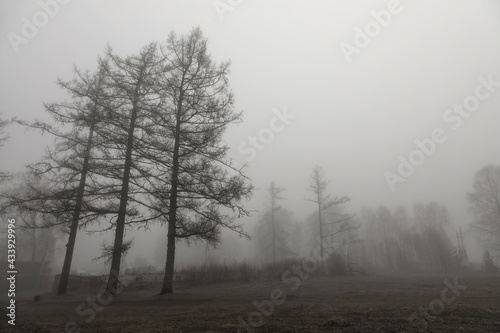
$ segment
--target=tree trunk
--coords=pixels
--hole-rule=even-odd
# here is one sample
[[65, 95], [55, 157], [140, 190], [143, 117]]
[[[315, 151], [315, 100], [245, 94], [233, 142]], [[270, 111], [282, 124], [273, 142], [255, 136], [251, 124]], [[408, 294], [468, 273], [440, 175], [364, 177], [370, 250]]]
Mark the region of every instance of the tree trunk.
[[321, 200], [318, 194], [318, 211], [319, 227], [320, 245], [321, 265], [324, 274], [325, 272], [324, 252], [323, 244], [323, 240], [322, 223], [321, 210], [322, 212], [321, 205], [322, 204]]
[[275, 235], [275, 229], [274, 210], [274, 198], [272, 198], [271, 205], [271, 214], [272, 232], [272, 238], [273, 256], [273, 264], [276, 265], [276, 254]]
[[173, 292], [173, 280], [174, 274], [175, 252], [176, 228], [177, 201], [178, 183], [179, 161], [180, 133], [181, 117], [183, 94], [181, 93], [178, 102], [176, 116], [176, 122], [173, 157], [172, 174], [171, 192], [169, 204], [168, 224], [167, 245], [167, 250], [165, 270], [162, 288], [160, 292], [160, 295], [168, 294]]
[[76, 238], [83, 199], [84, 192], [86, 184], [86, 179], [89, 167], [90, 152], [92, 145], [94, 128], [94, 124], [92, 123], [89, 133], [86, 150], [84, 158], [81, 176], [75, 205], [75, 209], [72, 220], [68, 242], [66, 246], [66, 250], [64, 262], [60, 279], [58, 288], [57, 295], [62, 295], [66, 293], [69, 280], [70, 271]]
[[132, 150], [135, 126], [138, 110], [137, 103], [135, 100], [131, 115], [130, 126], [128, 131], [125, 161], [122, 185], [120, 193], [120, 200], [119, 211], [116, 223], [115, 235], [111, 266], [106, 289], [113, 295], [117, 292], [119, 282], [118, 277], [120, 269], [123, 241], [123, 237], [125, 226], [126, 209], [127, 207], [129, 186], [130, 172], [132, 164]]

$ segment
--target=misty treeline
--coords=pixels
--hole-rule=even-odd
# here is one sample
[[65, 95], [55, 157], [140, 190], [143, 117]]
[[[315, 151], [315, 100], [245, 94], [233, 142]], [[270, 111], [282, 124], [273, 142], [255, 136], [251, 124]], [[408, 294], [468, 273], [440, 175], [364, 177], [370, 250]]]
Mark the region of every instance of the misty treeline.
[[314, 196], [314, 203], [321, 202], [317, 212], [312, 213], [304, 222], [299, 222], [294, 219], [293, 212], [282, 208], [277, 204], [277, 200], [284, 200], [281, 194], [285, 191], [272, 182], [268, 190], [269, 204], [256, 228], [256, 236], [259, 246], [259, 257], [264, 261], [270, 262], [313, 255], [314, 251], [319, 247], [318, 263], [326, 274], [370, 274], [376, 271], [435, 271], [459, 268], [460, 261], [456, 250], [449, 235], [453, 232], [447, 208], [434, 202], [425, 204], [419, 203], [414, 205], [411, 215], [403, 206], [392, 212], [383, 205], [376, 209], [363, 208], [358, 215], [348, 213], [344, 204], [350, 199], [346, 197], [330, 199], [326, 192], [326, 182], [322, 168], [316, 167], [312, 172], [310, 189]]
[[[314, 251], [319, 247], [318, 261], [324, 273], [331, 274], [370, 274], [377, 271], [445, 271], [464, 268], [468, 261], [466, 252], [461, 251], [455, 238], [457, 230], [446, 206], [435, 202], [423, 203], [415, 203], [410, 210], [401, 206], [392, 211], [383, 205], [377, 208], [362, 208], [359, 214], [351, 214], [345, 204], [351, 199], [347, 196], [331, 198], [328, 194], [328, 182], [324, 170], [317, 165], [310, 174], [309, 185], [310, 201], [317, 205], [316, 212], [309, 215], [304, 222], [295, 220], [293, 211], [282, 208], [281, 204], [286, 198], [286, 190], [272, 181], [267, 191], [266, 207], [257, 225], [255, 232], [259, 250], [258, 256], [262, 262], [275, 262], [313, 255]], [[500, 247], [500, 166], [486, 166], [477, 172], [474, 178], [472, 191], [467, 196], [473, 214], [470, 229], [478, 235], [485, 250], [482, 261], [484, 270], [493, 272], [495, 265], [488, 248], [498, 254]]]
[[[338, 207], [323, 213], [323, 240], [325, 255], [323, 263], [325, 274], [372, 274], [376, 272], [415, 272], [446, 271], [464, 268], [466, 258], [459, 251], [455, 237], [456, 230], [450, 218], [446, 207], [435, 202], [414, 204], [411, 210], [401, 207], [393, 211], [384, 206], [376, 208], [362, 208], [360, 214], [354, 216], [344, 212], [345, 208]], [[256, 233], [259, 249], [259, 258], [265, 262], [272, 262], [310, 256], [319, 244], [320, 232], [318, 225], [319, 213], [313, 213], [303, 222], [296, 221], [292, 211], [280, 208], [272, 214], [270, 208], [265, 212], [257, 226]]]
[[187, 35], [179, 36], [172, 31], [164, 43], [152, 42], [135, 54], [122, 59], [109, 46], [98, 60], [95, 72], [74, 69], [74, 77], [71, 81], [58, 80], [58, 85], [70, 96], [67, 102], [45, 104], [45, 109], [51, 118], [51, 122], [15, 120], [19, 124], [55, 135], [55, 144], [48, 148], [43, 160], [28, 166], [24, 183], [3, 192], [3, 210], [15, 209], [19, 212], [35, 212], [43, 217], [45, 227], [62, 226], [68, 233], [65, 258], [58, 290], [58, 295], [66, 293], [77, 232], [81, 229], [98, 231], [113, 230], [115, 235], [113, 245], [103, 244], [103, 255], [109, 259], [111, 266], [106, 290], [116, 294], [121, 260], [132, 245], [131, 241], [123, 239], [126, 228], [144, 227], [149, 223], [165, 223], [167, 240], [165, 274], [160, 294], [172, 293], [176, 239], [185, 238], [203, 239], [210, 244], [219, 243], [221, 228], [229, 228], [241, 236], [249, 237], [236, 219], [249, 214], [240, 203], [250, 196], [252, 188], [242, 170], [235, 168], [226, 155], [229, 148], [221, 141], [228, 125], [240, 121], [241, 113], [234, 111], [234, 99], [228, 83], [229, 62], [214, 63], [207, 51], [207, 41], [198, 27]]
[[401, 207], [392, 212], [388, 208], [381, 206], [375, 210], [368, 208], [363, 208], [361, 216], [363, 231], [366, 241], [353, 254], [354, 261], [365, 267], [374, 270], [382, 269], [391, 271], [395, 270], [428, 271], [450, 270], [458, 267], [458, 259], [454, 257], [457, 253], [450, 237], [453, 231], [448, 211], [445, 206], [432, 202], [424, 204], [420, 203], [414, 205], [411, 213], [407, 212], [405, 208]]

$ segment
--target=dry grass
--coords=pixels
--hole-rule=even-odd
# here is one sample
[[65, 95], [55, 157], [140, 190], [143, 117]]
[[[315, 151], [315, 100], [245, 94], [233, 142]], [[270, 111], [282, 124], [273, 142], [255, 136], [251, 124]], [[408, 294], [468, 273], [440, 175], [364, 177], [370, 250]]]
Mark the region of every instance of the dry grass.
[[[286, 301], [280, 305], [276, 305], [269, 316], [263, 316], [264, 322], [253, 331], [260, 332], [412, 332], [408, 317], [420, 307], [427, 307], [432, 300], [440, 297], [444, 278], [453, 281], [454, 275], [389, 275], [383, 276], [329, 277], [324, 276], [310, 277], [300, 282], [300, 286], [295, 290], [291, 290], [292, 284], [278, 280], [262, 282], [215, 284], [208, 284], [175, 290], [174, 294], [162, 296], [155, 295], [159, 289], [151, 289], [136, 291], [126, 291], [116, 296], [111, 303], [95, 314], [95, 318], [89, 323], [84, 322], [89, 316], [80, 317], [75, 310], [80, 303], [97, 294], [98, 290], [70, 294], [61, 298], [46, 293], [39, 302], [34, 304], [29, 294], [18, 298], [17, 328], [7, 327], [5, 318], [0, 324], [0, 331], [13, 332], [64, 332], [64, 325], [71, 321], [77, 322], [83, 332], [236, 332], [239, 326], [237, 317], [241, 316], [247, 323], [250, 314], [258, 311], [253, 302], [269, 301], [272, 290], [279, 289], [286, 295]], [[500, 332], [500, 275], [458, 274], [458, 282], [468, 287], [453, 303], [446, 305], [444, 312], [428, 323], [427, 332]], [[2, 304], [2, 317], [6, 318], [4, 304]]]

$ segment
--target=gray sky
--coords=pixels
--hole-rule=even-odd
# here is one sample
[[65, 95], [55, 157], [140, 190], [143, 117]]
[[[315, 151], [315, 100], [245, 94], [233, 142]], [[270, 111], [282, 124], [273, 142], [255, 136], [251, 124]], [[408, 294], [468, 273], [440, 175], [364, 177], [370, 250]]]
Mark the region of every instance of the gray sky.
[[[456, 224], [465, 226], [471, 218], [467, 213], [466, 193], [471, 188], [474, 173], [486, 164], [499, 164], [500, 86], [477, 88], [480, 83], [478, 77], [500, 83], [500, 6], [496, 0], [467, 1], [73, 1], [51, 8], [52, 16], [44, 14], [39, 1], [4, 0], [0, 2], [0, 110], [6, 118], [45, 119], [42, 102], [60, 101], [65, 96], [55, 84], [56, 77], [72, 78], [72, 67], [95, 69], [97, 56], [102, 54], [108, 42], [119, 55], [134, 54], [149, 41], [164, 40], [171, 29], [182, 35], [198, 24], [209, 41], [209, 51], [217, 61], [232, 60], [231, 86], [236, 98], [236, 108], [244, 111], [244, 123], [231, 127], [226, 136], [232, 151], [230, 156], [241, 163], [248, 162], [248, 173], [257, 189], [248, 208], [261, 209], [270, 180], [286, 188], [284, 206], [294, 211], [299, 220], [313, 212], [314, 207], [306, 201], [308, 177], [315, 163], [323, 166], [330, 181], [331, 195], [350, 195], [350, 210], [356, 213], [363, 206], [377, 207], [382, 204], [392, 207], [436, 200], [447, 205]], [[38, 160], [47, 141], [18, 127], [9, 130], [12, 139], [2, 149], [2, 169], [20, 171], [24, 164]], [[404, 182], [396, 183], [392, 192], [384, 175], [387, 172], [398, 174], [399, 155], [406, 159], [418, 148], [414, 140], [429, 139], [438, 127], [447, 140], [436, 144], [434, 149]], [[466, 101], [476, 109], [459, 125], [458, 114], [446, 110]], [[249, 162], [250, 138], [261, 136], [266, 141]], [[38, 32], [24, 27], [24, 33], [30, 36], [13, 48], [13, 34], [23, 39], [23, 26], [39, 22]], [[354, 38], [370, 26], [367, 46], [357, 47]], [[294, 116], [283, 126], [275, 119], [277, 110]], [[357, 48], [348, 60], [340, 46]], [[379, 14], [384, 26], [376, 23], [374, 16], [383, 10], [389, 17]], [[483, 100], [473, 99], [478, 88]]]

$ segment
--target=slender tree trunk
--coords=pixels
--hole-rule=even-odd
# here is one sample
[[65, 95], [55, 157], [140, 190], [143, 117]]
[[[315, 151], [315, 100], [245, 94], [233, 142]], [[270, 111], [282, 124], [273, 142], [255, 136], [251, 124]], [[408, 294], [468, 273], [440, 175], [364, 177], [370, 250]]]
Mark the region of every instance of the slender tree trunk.
[[132, 150], [135, 126], [138, 110], [137, 103], [135, 100], [131, 115], [130, 125], [128, 132], [124, 170], [122, 183], [122, 187], [120, 193], [120, 198], [119, 213], [116, 222], [115, 237], [110, 272], [106, 288], [112, 295], [116, 294], [118, 287], [118, 277], [120, 270], [121, 258], [123, 242], [123, 237], [125, 226], [126, 209], [127, 207], [129, 186], [130, 172], [132, 164]]
[[173, 292], [173, 278], [174, 274], [175, 252], [176, 228], [177, 201], [178, 183], [179, 161], [179, 156], [181, 121], [180, 117], [182, 109], [182, 103], [183, 95], [181, 92], [177, 107], [176, 122], [173, 157], [171, 188], [171, 192], [169, 204], [168, 224], [167, 245], [167, 250], [165, 271], [162, 288], [160, 292], [160, 295], [168, 294]]
[[271, 214], [272, 232], [272, 237], [273, 255], [273, 263], [275, 266], [276, 262], [276, 258], [275, 235], [275, 229], [274, 210], [274, 198], [272, 198], [271, 201]]
[[[34, 284], [37, 284], [38, 288], [39, 286], [39, 277], [37, 274], [38, 271], [36, 267], [36, 263], [37, 245], [37, 240], [36, 233], [37, 229], [33, 229], [31, 234], [32, 244], [31, 251], [32, 249], [31, 258], [31, 262], [32, 266], [31, 268], [32, 272], [32, 277], [34, 281], [33, 285]], [[33, 225], [36, 225], [36, 213], [33, 213]]]
[[66, 250], [64, 262], [58, 288], [57, 295], [62, 295], [66, 293], [69, 280], [70, 271], [76, 238], [83, 199], [84, 192], [86, 184], [86, 179], [89, 167], [90, 152], [92, 147], [94, 128], [94, 123], [92, 123], [90, 129], [83, 164], [81, 176], [78, 189], [76, 202], [71, 224], [68, 242], [66, 246]]
[[325, 271], [324, 255], [323, 240], [322, 224], [321, 207], [321, 201], [318, 195], [318, 211], [319, 227], [320, 247], [321, 263], [323, 271], [323, 274]]

